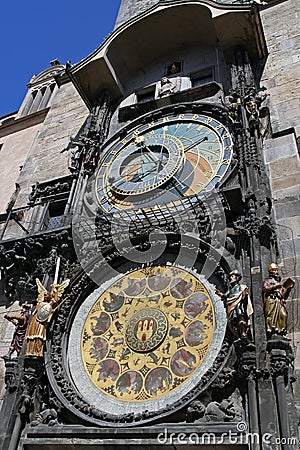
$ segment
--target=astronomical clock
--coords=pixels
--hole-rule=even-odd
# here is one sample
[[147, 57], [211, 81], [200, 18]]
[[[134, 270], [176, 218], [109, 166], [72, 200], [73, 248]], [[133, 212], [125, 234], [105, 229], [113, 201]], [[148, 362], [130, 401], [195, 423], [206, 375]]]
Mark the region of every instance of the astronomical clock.
[[[215, 293], [218, 277], [214, 275], [212, 281], [202, 273], [203, 261], [199, 263], [198, 248], [191, 236], [186, 248], [186, 258], [182, 255], [178, 258], [178, 236], [169, 242], [163, 255], [146, 263], [117, 263], [118, 268], [111, 271], [90, 263], [97, 275], [97, 286], [87, 288], [84, 295], [74, 299], [66, 308], [66, 327], [69, 331], [61, 349], [59, 344], [51, 350], [57, 366], [50, 364], [48, 370], [57, 395], [65, 406], [84, 419], [96, 424], [128, 426], [166, 416], [181, 408], [206, 389], [224, 365], [224, 359], [220, 358], [227, 325], [226, 313], [223, 303]], [[142, 211], [151, 219], [151, 212], [176, 204], [185, 210], [194, 199], [205, 199], [227, 173], [232, 157], [233, 145], [229, 131], [219, 119], [203, 113], [187, 112], [179, 114], [164, 109], [158, 118], [149, 120], [145, 116], [142, 121], [133, 124], [127, 132], [110, 139], [106, 145], [94, 179], [94, 193], [103, 215]], [[68, 389], [62, 387], [60, 366], [68, 366], [63, 377]], [[193, 262], [189, 259], [192, 252], [190, 245], [196, 250]], [[80, 292], [85, 291], [80, 281]], [[64, 314], [64, 304], [59, 315]]]
[[164, 112], [158, 119], [146, 119], [129, 130], [125, 137], [112, 138], [106, 148], [105, 153], [96, 175], [96, 197], [101, 208], [104, 212], [113, 213], [118, 211], [145, 208], [154, 208], [158, 205], [162, 207], [172, 203], [186, 205], [197, 195], [203, 198], [214, 189], [224, 176], [231, 162], [233, 145], [229, 130], [218, 120], [205, 114], [189, 112], [178, 114]]

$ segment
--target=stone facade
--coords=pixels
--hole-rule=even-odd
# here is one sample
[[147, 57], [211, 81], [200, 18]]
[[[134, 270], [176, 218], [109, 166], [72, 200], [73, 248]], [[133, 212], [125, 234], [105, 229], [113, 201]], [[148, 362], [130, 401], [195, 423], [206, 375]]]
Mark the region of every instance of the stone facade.
[[[26, 160], [28, 155], [28, 151], [32, 146], [40, 127], [39, 125], [33, 126], [2, 137], [0, 142], [2, 143], [0, 167], [1, 185], [0, 190], [1, 194], [0, 203], [1, 213], [5, 212], [10, 198], [15, 188], [15, 183], [18, 182], [20, 176], [20, 172], [27, 164]], [[7, 172], [11, 175], [7, 179]]]
[[[140, 0], [122, 0], [114, 32], [92, 56], [72, 67], [53, 67], [31, 80], [28, 93], [17, 115], [0, 126], [0, 211], [2, 219], [0, 322], [1, 354], [6, 354], [15, 328], [3, 318], [4, 314], [18, 310], [25, 301], [36, 302], [36, 276], [47, 286], [54, 280], [55, 267], [59, 260], [60, 279], [71, 278], [70, 291], [48, 331], [45, 359], [26, 358], [0, 360], [0, 384], [4, 415], [13, 407], [20, 420], [13, 423], [6, 421], [0, 426], [0, 439], [7, 450], [9, 437], [22, 435], [18, 448], [36, 449], [42, 436], [44, 448], [56, 448], [57, 439], [67, 448], [71, 434], [81, 450], [83, 445], [106, 445], [104, 437], [90, 444], [90, 435], [97, 440], [99, 429], [117, 446], [123, 429], [127, 447], [132, 448], [132, 436], [143, 449], [150, 443], [156, 448], [155, 436], [166, 421], [173, 431], [178, 421], [193, 433], [208, 431], [206, 422], [217, 435], [236, 431], [237, 424], [243, 419], [251, 432], [267, 433], [271, 430], [274, 436], [297, 436], [300, 384], [294, 381], [294, 372], [300, 375], [300, 323], [299, 319], [300, 243], [299, 77], [300, 67], [299, 0], [270, 1], [263, 5], [222, 1], [183, 2]], [[122, 223], [113, 237], [108, 218], [96, 205], [94, 182], [97, 166], [103, 154], [109, 154], [112, 142], [125, 142], [133, 123], [151, 124], [170, 113], [183, 116], [187, 112], [195, 117], [202, 114], [214, 117], [219, 123], [226, 120], [234, 139], [234, 156], [231, 162], [231, 173], [217, 188], [222, 200], [222, 217], [214, 214], [211, 229], [205, 222], [209, 214], [198, 209], [203, 203], [197, 197], [197, 205], [187, 209], [201, 230], [201, 243], [193, 271], [201, 270], [207, 253], [212, 249], [214, 267], [209, 284], [212, 293], [217, 284], [224, 291], [229, 270], [238, 267], [250, 289], [254, 310], [252, 321], [246, 340], [235, 339], [228, 328], [222, 347], [220, 339], [216, 360], [200, 382], [198, 396], [187, 393], [185, 400], [178, 397], [172, 415], [163, 396], [151, 411], [132, 413], [131, 404], [103, 413], [100, 406], [86, 404], [84, 397], [87, 387], [80, 391], [80, 338], [77, 343], [71, 377], [66, 344], [77, 332], [72, 323], [80, 328], [86, 312], [85, 299], [98, 293], [94, 288], [100, 278], [101, 293], [112, 278], [117, 284], [116, 267], [125, 275], [135, 266], [125, 258], [129, 243], [123, 239]], [[283, 277], [292, 277], [296, 283], [288, 302], [288, 339], [267, 336], [260, 288], [271, 260], [278, 261]], [[147, 251], [147, 239], [158, 216], [165, 219], [163, 208], [156, 217], [146, 212], [132, 217], [134, 250]], [[162, 228], [167, 235], [166, 256], [161, 256], [160, 264], [172, 265], [179, 247], [178, 232], [169, 218]], [[254, 81], [258, 89], [264, 86], [267, 94], [262, 107], [258, 100], [250, 111], [245, 100]], [[43, 108], [28, 109], [29, 99], [35, 106], [47, 80], [56, 82], [49, 101]], [[188, 230], [184, 250], [189, 256], [195, 250], [195, 233]], [[165, 35], [160, 47], [158, 42], [168, 23], [179, 24], [183, 17], [189, 19]], [[224, 219], [226, 235], [224, 243], [220, 243], [222, 232], [212, 235], [220, 219]], [[167, 75], [173, 89], [165, 95], [161, 95], [162, 81]], [[136, 30], [140, 32], [136, 53], [132, 52], [132, 40]], [[151, 45], [151, 29], [157, 30], [155, 53]], [[111, 214], [123, 220], [128, 211], [120, 209]], [[222, 258], [215, 264], [215, 252], [224, 245]], [[151, 423], [149, 437], [145, 439], [143, 425]], [[105, 253], [105, 261], [96, 259], [97, 251]], [[10, 174], [9, 181], [4, 181], [4, 164]], [[95, 232], [95, 242], [90, 242], [89, 227]], [[175, 61], [179, 70], [173, 74], [169, 69]], [[165, 3], [164, 11], [154, 8], [158, 3]], [[161, 415], [152, 424], [155, 408]], [[19, 376], [12, 370], [19, 363]], [[294, 443], [283, 450], [297, 449]], [[235, 448], [242, 450], [247, 447], [242, 443]], [[109, 358], [117, 352], [117, 343]], [[138, 16], [145, 12], [139, 24]], [[75, 316], [80, 310], [83, 318]], [[182, 47], [182, 39], [189, 43]], [[151, 14], [155, 10], [155, 21]]]
[[[300, 266], [300, 224], [299, 220], [300, 210], [300, 163], [299, 154], [300, 112], [299, 93], [300, 83], [298, 75], [300, 71], [300, 33], [298, 24], [300, 13], [300, 4], [295, 0], [289, 0], [261, 12], [262, 21], [269, 53], [263, 73], [261, 84], [266, 86], [270, 95], [269, 104], [273, 137], [265, 141], [264, 150], [264, 157], [270, 180], [274, 205], [274, 209], [280, 246], [281, 261], [283, 274], [293, 276], [297, 281], [296, 288], [288, 305], [290, 321], [289, 323], [292, 341], [295, 353], [295, 367], [298, 374], [300, 373], [300, 354], [299, 350], [300, 336], [300, 324], [298, 319], [300, 302], [299, 280]], [[300, 396], [300, 389], [297, 383], [296, 393]]]

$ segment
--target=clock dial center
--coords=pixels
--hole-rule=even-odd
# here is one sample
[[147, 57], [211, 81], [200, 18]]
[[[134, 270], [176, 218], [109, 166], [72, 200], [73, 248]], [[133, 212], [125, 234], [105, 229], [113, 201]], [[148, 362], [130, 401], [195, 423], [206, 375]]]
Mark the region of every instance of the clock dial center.
[[135, 352], [145, 352], [153, 350], [161, 344], [165, 339], [168, 328], [168, 322], [167, 318], [163, 312], [157, 309], [151, 308], [146, 308], [136, 313], [129, 321], [125, 334], [128, 347]]
[[215, 188], [220, 182], [228, 170], [231, 163], [233, 150], [233, 142], [228, 129], [218, 120], [203, 114], [195, 114], [188, 112], [183, 114], [166, 114], [148, 123], [143, 122], [127, 133], [125, 138], [115, 138], [107, 149], [99, 166], [96, 179], [96, 195], [100, 206], [104, 212], [114, 212], [146, 209], [158, 211], [162, 208], [169, 209], [173, 204], [190, 207], [190, 198], [194, 196], [204, 196]]
[[162, 135], [156, 134], [155, 136], [147, 135], [142, 139], [136, 141], [136, 139], [123, 148], [112, 161], [106, 174], [106, 178], [108, 189], [117, 194], [127, 196], [137, 195], [146, 193], [158, 188], [171, 179], [179, 169], [184, 159], [184, 150], [182, 142], [177, 138], [171, 135], [164, 134]]

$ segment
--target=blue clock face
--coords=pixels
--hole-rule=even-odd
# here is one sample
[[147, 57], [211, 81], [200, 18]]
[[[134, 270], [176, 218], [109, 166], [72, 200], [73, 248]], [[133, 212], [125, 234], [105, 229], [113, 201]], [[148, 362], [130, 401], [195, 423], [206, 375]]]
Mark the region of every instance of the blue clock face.
[[213, 118], [198, 114], [186, 113], [182, 114], [167, 115], [149, 123], [140, 125], [127, 134], [125, 138], [114, 141], [106, 151], [105, 155], [100, 164], [96, 177], [96, 194], [99, 204], [104, 211], [139, 209], [141, 204], [152, 207], [158, 204], [162, 205], [177, 201], [181, 203], [196, 195], [204, 195], [215, 188], [225, 174], [231, 162], [233, 145], [229, 131], [222, 123]]

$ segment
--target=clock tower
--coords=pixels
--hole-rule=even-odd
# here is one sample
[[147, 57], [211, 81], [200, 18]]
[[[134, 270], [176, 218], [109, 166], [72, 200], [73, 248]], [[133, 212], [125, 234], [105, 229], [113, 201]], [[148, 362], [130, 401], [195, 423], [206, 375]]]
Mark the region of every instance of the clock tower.
[[274, 2], [262, 5], [251, 1], [220, 1], [122, 0], [114, 30], [94, 52], [75, 65], [68, 64], [55, 74], [55, 82], [62, 91], [71, 85], [79, 103], [88, 110], [86, 120], [62, 152], [69, 155], [69, 195], [65, 210], [70, 226], [61, 240], [50, 245], [47, 262], [55, 250], [57, 270], [53, 279], [44, 277], [52, 291], [37, 281], [39, 295], [25, 339], [30, 340], [30, 353], [25, 350], [20, 381], [13, 405], [21, 404], [15, 424], [6, 424], [6, 433], [19, 433], [21, 449], [67, 448], [148, 447], [158, 448], [197, 444], [219, 449], [229, 445], [242, 450], [276, 448], [284, 438], [283, 450], [292, 449], [297, 425], [295, 401], [291, 387], [293, 368], [293, 348], [283, 325], [279, 333], [277, 314], [286, 314], [286, 301], [296, 282], [290, 277], [280, 284], [264, 284], [264, 301], [262, 295], [263, 278], [271, 262], [280, 260], [280, 244], [276, 229], [271, 187], [265, 158], [266, 144], [273, 134], [268, 92], [262, 81], [268, 54], [262, 15], [267, 15]]

